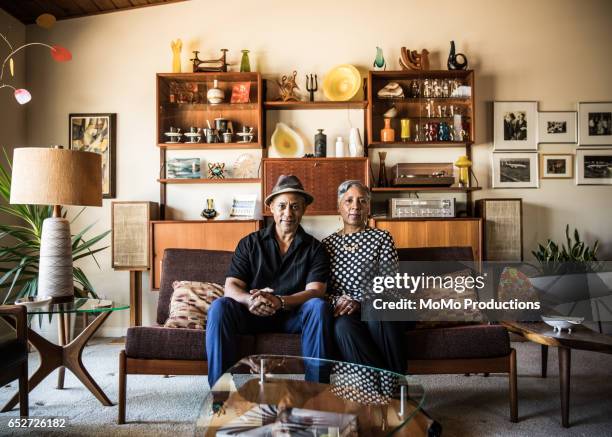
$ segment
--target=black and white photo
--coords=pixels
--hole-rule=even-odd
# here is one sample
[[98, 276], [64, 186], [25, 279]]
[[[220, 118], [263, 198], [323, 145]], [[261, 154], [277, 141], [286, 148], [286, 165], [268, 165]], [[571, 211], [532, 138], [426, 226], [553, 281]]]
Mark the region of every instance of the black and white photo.
[[560, 144], [567, 143], [574, 144], [577, 140], [577, 113], [574, 111], [547, 111], [538, 113], [539, 134], [538, 143], [549, 143]]
[[612, 102], [580, 102], [578, 105], [579, 129], [579, 146], [612, 146]]
[[573, 169], [572, 165], [573, 161], [573, 155], [569, 154], [541, 154], [540, 157], [541, 162], [540, 173], [540, 177], [543, 179], [567, 179], [573, 177]]
[[538, 156], [537, 152], [516, 153], [510, 152], [496, 152], [492, 154], [493, 180], [493, 188], [537, 188], [539, 185], [538, 178]]
[[537, 135], [538, 125], [537, 102], [503, 102], [494, 102], [494, 150], [537, 150]]
[[580, 185], [612, 185], [612, 149], [577, 149], [576, 156], [576, 183]]

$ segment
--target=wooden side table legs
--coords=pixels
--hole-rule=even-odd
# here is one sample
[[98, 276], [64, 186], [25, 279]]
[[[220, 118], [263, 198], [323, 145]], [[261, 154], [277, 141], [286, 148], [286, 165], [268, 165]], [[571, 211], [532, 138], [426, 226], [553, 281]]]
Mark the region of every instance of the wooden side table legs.
[[547, 375], [547, 371], [548, 351], [548, 346], [546, 345], [541, 345], [541, 377], [546, 379]]
[[561, 398], [561, 404], [562, 426], [567, 428], [569, 425], [569, 410], [570, 388], [570, 379], [571, 357], [571, 348], [559, 347], [558, 348], [559, 370]]
[[[99, 314], [93, 322], [89, 325], [72, 341], [68, 344], [63, 346], [53, 344], [32, 330], [28, 328], [28, 340], [38, 351], [40, 355], [40, 366], [28, 381], [28, 391], [30, 392], [47, 376], [58, 367], [64, 366], [70, 370], [92, 393], [104, 406], [113, 406], [111, 402], [84, 367], [81, 358], [83, 349], [87, 342], [110, 315], [113, 311], [106, 311]], [[6, 403], [1, 412], [10, 411], [18, 402], [18, 392]], [[66, 328], [61, 318], [58, 323]], [[64, 314], [60, 316], [68, 318], [70, 314]]]

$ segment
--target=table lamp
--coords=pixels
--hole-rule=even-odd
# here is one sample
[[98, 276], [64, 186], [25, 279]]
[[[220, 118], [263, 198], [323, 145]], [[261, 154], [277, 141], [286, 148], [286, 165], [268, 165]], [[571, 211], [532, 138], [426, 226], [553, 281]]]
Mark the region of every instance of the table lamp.
[[61, 216], [59, 205], [102, 206], [102, 184], [101, 155], [90, 152], [67, 150], [55, 145], [55, 148], [45, 148], [31, 147], [14, 149], [10, 203], [17, 204], [53, 205], [53, 215], [43, 221], [40, 249], [38, 289], [38, 296], [52, 298], [57, 301], [74, 299], [72, 247], [69, 221]]

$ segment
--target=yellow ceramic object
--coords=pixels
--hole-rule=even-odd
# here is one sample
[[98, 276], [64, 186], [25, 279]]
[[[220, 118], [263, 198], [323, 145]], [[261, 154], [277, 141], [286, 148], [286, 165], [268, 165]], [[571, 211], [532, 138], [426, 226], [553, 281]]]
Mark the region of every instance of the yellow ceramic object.
[[469, 187], [469, 174], [472, 163], [465, 154], [458, 158], [454, 165], [460, 169], [459, 182], [460, 186]]
[[182, 48], [182, 43], [181, 39], [171, 41], [171, 46], [173, 54], [172, 69], [172, 73], [181, 73], [181, 60], [180, 56]]
[[271, 144], [272, 146], [270, 152], [271, 157], [280, 157], [285, 158], [302, 157], [304, 153], [304, 144], [302, 139], [298, 133], [282, 122], [276, 124], [276, 128], [271, 137]]
[[323, 82], [323, 91], [326, 98], [331, 101], [349, 101], [356, 95], [361, 87], [361, 76], [357, 68], [349, 64], [342, 64], [331, 69], [325, 76]]

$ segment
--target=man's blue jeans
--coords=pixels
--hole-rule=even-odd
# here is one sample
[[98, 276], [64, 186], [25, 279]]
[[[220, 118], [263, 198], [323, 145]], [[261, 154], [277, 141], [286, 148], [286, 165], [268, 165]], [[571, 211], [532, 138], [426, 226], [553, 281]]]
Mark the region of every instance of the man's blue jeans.
[[[267, 317], [257, 316], [249, 312], [247, 307], [228, 297], [222, 297], [214, 301], [209, 309], [206, 330], [206, 345], [208, 365], [208, 379], [211, 388], [227, 369], [238, 361], [237, 340], [238, 335], [251, 335], [264, 332], [301, 333], [302, 356], [316, 358], [332, 358], [333, 344], [333, 318], [329, 304], [325, 300], [318, 298], [310, 299], [298, 308], [288, 311], [279, 311], [274, 315]], [[313, 381], [320, 379], [315, 366], [306, 366], [306, 379]]]

